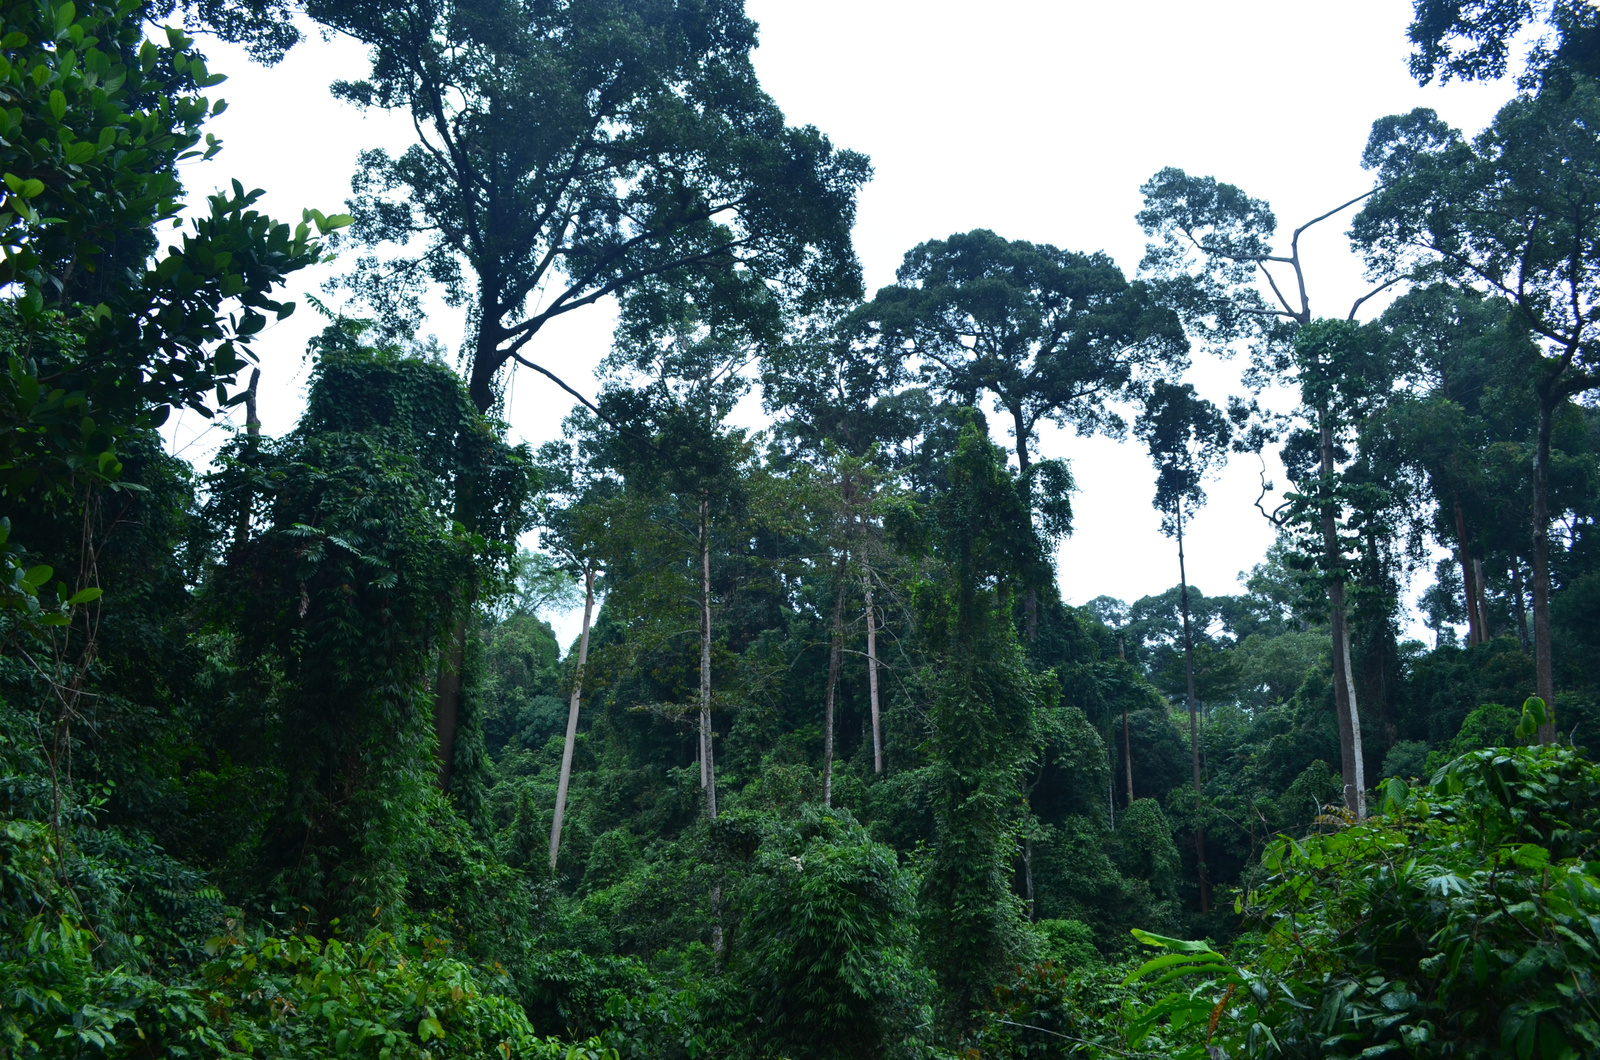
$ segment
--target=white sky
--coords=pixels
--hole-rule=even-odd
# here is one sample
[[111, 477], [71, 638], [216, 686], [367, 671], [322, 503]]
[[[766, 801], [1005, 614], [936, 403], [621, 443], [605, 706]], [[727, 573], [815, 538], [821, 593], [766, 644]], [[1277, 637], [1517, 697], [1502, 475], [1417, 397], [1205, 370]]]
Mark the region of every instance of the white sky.
[[[1245, 0], [1091, 4], [1073, 0], [992, 0], [984, 5], [894, 0], [746, 0], [762, 31], [755, 62], [763, 83], [794, 124], [816, 124], [837, 144], [870, 154], [877, 174], [861, 196], [856, 242], [870, 291], [890, 282], [904, 252], [918, 242], [976, 228], [1080, 251], [1107, 250], [1130, 275], [1142, 254], [1144, 237], [1135, 222], [1141, 184], [1163, 165], [1213, 175], [1271, 203], [1284, 232], [1371, 186], [1358, 160], [1374, 118], [1426, 105], [1469, 133], [1483, 127], [1512, 90], [1509, 84], [1417, 87], [1405, 70], [1410, 0], [1346, 0], [1340, 4]], [[185, 173], [195, 198], [233, 178], [266, 190], [265, 209], [296, 222], [303, 206], [340, 211], [359, 149], [408, 143], [409, 122], [377, 113], [365, 116], [330, 98], [329, 81], [363, 74], [364, 53], [350, 42], [311, 37], [277, 67], [263, 70], [220, 41], [201, 42], [213, 69], [231, 78], [216, 90], [230, 108], [209, 127], [226, 143], [218, 157]], [[1176, 584], [1176, 556], [1150, 504], [1154, 474], [1137, 443], [1081, 438], [1045, 425], [1042, 455], [1067, 457], [1078, 480], [1076, 531], [1059, 552], [1063, 597], [1078, 604], [1103, 593], [1131, 600]], [[1208, 593], [1236, 592], [1236, 576], [1259, 560], [1273, 534], [1254, 508], [1258, 468], [1253, 459], [1237, 459], [1209, 489], [1210, 503], [1191, 526], [1186, 548], [1191, 582]], [[299, 412], [307, 370], [303, 345], [322, 323], [303, 301], [298, 313], [263, 337], [262, 420], [269, 435], [288, 431]], [[557, 319], [528, 351], [580, 389], [593, 392], [592, 371], [609, 346], [611, 310], [600, 305]], [[1341, 317], [1364, 287], [1344, 234], [1347, 220], [1325, 221], [1302, 241], [1313, 311]], [[536, 445], [557, 435], [572, 401], [547, 381], [523, 370], [509, 388], [513, 435]], [[1188, 379], [1218, 404], [1237, 391], [1242, 363], [1198, 359]], [[221, 438], [192, 415], [168, 428], [175, 447], [202, 462]], [[427, 327], [454, 352], [461, 339], [463, 315], [438, 303]], [[297, 275], [289, 293], [314, 292], [336, 266]]]

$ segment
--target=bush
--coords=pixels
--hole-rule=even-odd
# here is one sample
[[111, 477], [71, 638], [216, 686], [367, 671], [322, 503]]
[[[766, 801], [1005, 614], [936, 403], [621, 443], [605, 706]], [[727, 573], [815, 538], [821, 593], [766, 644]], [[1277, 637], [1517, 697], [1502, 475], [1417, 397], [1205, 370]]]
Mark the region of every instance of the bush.
[[1427, 786], [1413, 791], [1396, 779], [1384, 786], [1381, 815], [1330, 834], [1276, 842], [1262, 858], [1267, 884], [1241, 898], [1241, 908], [1261, 929], [1257, 939], [1224, 956], [1203, 943], [1142, 936], [1170, 952], [1146, 964], [1134, 977], [1160, 974], [1156, 983], [1195, 982], [1130, 1013], [1125, 1048], [1199, 1060], [1216, 1055], [1357, 1055], [1576, 1057], [1600, 1051], [1600, 1015], [1594, 1007], [1600, 946], [1600, 884], [1592, 863], [1600, 843], [1600, 768], [1566, 747], [1477, 750], [1452, 762]]

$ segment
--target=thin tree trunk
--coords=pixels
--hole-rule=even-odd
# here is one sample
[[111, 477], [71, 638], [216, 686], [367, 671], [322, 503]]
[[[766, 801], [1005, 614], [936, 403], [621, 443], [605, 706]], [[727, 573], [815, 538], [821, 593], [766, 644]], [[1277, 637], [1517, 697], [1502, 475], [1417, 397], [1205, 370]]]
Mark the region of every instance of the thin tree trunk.
[[1479, 613], [1481, 637], [1482, 642], [1486, 643], [1493, 639], [1494, 635], [1490, 623], [1486, 595], [1484, 565], [1481, 558], [1474, 558], [1473, 562], [1477, 592], [1477, 608]]
[[1023, 856], [1025, 895], [1028, 913], [1028, 919], [1031, 923], [1037, 919], [1034, 887], [1034, 880], [1032, 868], [1033, 843], [1031, 834], [1024, 840]]
[[1115, 817], [1115, 793], [1114, 744], [1108, 740], [1108, 757], [1111, 767], [1108, 777], [1108, 823], [1110, 828], [1114, 830], [1116, 826]]
[[[1012, 408], [1017, 444], [1016, 448], [1019, 464], [1019, 473], [1026, 481], [1031, 464], [1031, 458], [1028, 451], [1025, 419], [1020, 409]], [[1024, 607], [1024, 635], [1027, 643], [1032, 643], [1037, 639], [1038, 619], [1038, 593], [1035, 587], [1030, 586], [1025, 591], [1023, 599]], [[1031, 483], [1027, 483], [1031, 492]]]
[[[261, 425], [257, 412], [257, 392], [261, 373], [258, 367], [253, 369], [245, 395], [247, 445], [253, 456], [258, 446]], [[247, 485], [246, 494], [241, 503], [234, 531], [233, 548], [235, 552], [241, 549], [248, 538], [254, 497], [253, 491]]]
[[709, 521], [709, 509], [708, 498], [703, 497], [700, 506], [701, 584], [701, 626], [700, 727], [702, 784], [706, 793], [706, 818], [714, 821], [717, 816], [717, 809], [711, 710], [711, 691], [712, 687], [711, 654], [712, 632], [711, 609]]
[[830, 639], [829, 666], [825, 690], [824, 721], [823, 791], [822, 798], [823, 807], [831, 807], [831, 794], [834, 752], [835, 698], [842, 663], [843, 613], [845, 594], [845, 581], [848, 568], [848, 551], [841, 554], [836, 575], [836, 600]]
[[[1123, 718], [1124, 755], [1127, 799], [1130, 806], [1134, 800], [1134, 794], [1133, 775], [1131, 757], [1131, 744], [1128, 711], [1124, 702]], [[1118, 639], [1119, 653], [1119, 659], [1125, 662], [1126, 658], [1124, 637], [1119, 635]]]
[[[1176, 536], [1180, 569], [1180, 599], [1185, 658], [1186, 688], [1190, 721], [1192, 776], [1198, 812], [1202, 798], [1202, 779], [1198, 725], [1198, 709], [1193, 666], [1193, 649], [1183, 539], [1183, 516], [1181, 498], [1175, 512]], [[1201, 913], [1208, 913], [1210, 901], [1208, 872], [1205, 860], [1203, 827], [1197, 820], [1195, 834]]]
[[1134, 792], [1128, 712], [1125, 703], [1123, 713], [1124, 757], [1127, 801], [1130, 806], [1135, 801]]
[[1538, 736], [1541, 745], [1555, 742], [1553, 662], [1549, 605], [1550, 589], [1549, 547], [1548, 474], [1554, 399], [1541, 392], [1536, 447], [1533, 469], [1532, 556], [1533, 637], [1536, 675], [1536, 694], [1545, 702], [1548, 722], [1539, 728]]
[[876, 647], [876, 627], [872, 585], [869, 574], [864, 580], [864, 596], [866, 620], [868, 678], [874, 755], [874, 774], [883, 774], [883, 752], [880, 715], [879, 682]]
[[577, 666], [569, 702], [569, 711], [549, 845], [549, 865], [553, 873], [557, 866], [564, 812], [567, 799], [579, 717], [580, 702], [589, 645], [592, 612], [594, 601], [594, 571], [592, 565], [585, 568], [585, 604], [579, 646]]
[[1459, 499], [1454, 499], [1452, 503], [1458, 543], [1458, 561], [1462, 572], [1468, 624], [1468, 646], [1479, 644], [1484, 641], [1478, 602], [1474, 565], [1470, 555], [1469, 540], [1463, 507]]
[[1320, 436], [1321, 468], [1325, 495], [1321, 508], [1324, 560], [1329, 579], [1330, 619], [1336, 713], [1340, 736], [1343, 795], [1346, 807], [1359, 819], [1366, 817], [1364, 771], [1361, 753], [1358, 711], [1350, 661], [1342, 551], [1339, 545], [1332, 494], [1334, 470], [1330, 414], [1325, 407], [1321, 412]]
[[1530, 651], [1531, 647], [1522, 570], [1519, 559], [1513, 555], [1510, 562], [1511, 586], [1517, 621], [1517, 631], [1521, 648], [1525, 653]]

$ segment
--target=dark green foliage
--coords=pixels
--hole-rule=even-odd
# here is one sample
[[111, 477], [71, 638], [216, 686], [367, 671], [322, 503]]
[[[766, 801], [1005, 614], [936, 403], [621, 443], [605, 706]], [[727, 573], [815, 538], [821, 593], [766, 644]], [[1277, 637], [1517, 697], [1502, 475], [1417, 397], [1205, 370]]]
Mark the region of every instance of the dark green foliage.
[[920, 909], [923, 942], [940, 988], [942, 1018], [949, 1027], [962, 1027], [1022, 948], [1019, 904], [1008, 883], [1014, 835], [1022, 810], [1019, 786], [1023, 769], [1035, 755], [1040, 713], [1054, 704], [1055, 681], [1027, 671], [1011, 620], [1010, 593], [1043, 562], [1028, 518], [1025, 488], [1004, 467], [1000, 453], [973, 426], [966, 427], [949, 470], [950, 492], [935, 503], [933, 552], [943, 567], [938, 579], [915, 589], [921, 619], [938, 654], [939, 668], [920, 677], [928, 689], [934, 837], [923, 879]]
[[[492, 561], [451, 516], [463, 502], [480, 508], [479, 525], [516, 528], [527, 479], [517, 455], [498, 445], [472, 411], [454, 374], [425, 360], [325, 347], [299, 431], [272, 446], [243, 445], [221, 477], [219, 495], [261, 509], [261, 532], [237, 544], [216, 589], [216, 605], [236, 623], [250, 652], [271, 652], [283, 672], [277, 735], [286, 775], [284, 799], [263, 839], [261, 858], [276, 892], [322, 916], [369, 917], [400, 899], [429, 780], [429, 679], [433, 677], [437, 651], [474, 578], [487, 576]], [[481, 652], [475, 643], [463, 661], [462, 738], [456, 741], [458, 801], [469, 820], [479, 816], [482, 796], [470, 788], [486, 764], [476, 719]], [[463, 479], [450, 473], [459, 461], [473, 469], [469, 502], [451, 494]], [[224, 526], [238, 518], [224, 510]]]
[[1594, 765], [1566, 748], [1476, 751], [1453, 762], [1431, 786], [1412, 790], [1396, 780], [1386, 790], [1383, 816], [1327, 835], [1276, 843], [1261, 861], [1268, 878], [1243, 898], [1246, 915], [1260, 924], [1261, 934], [1225, 958], [1203, 944], [1149, 937], [1172, 953], [1140, 968], [1139, 975], [1168, 970], [1199, 981], [1129, 1014], [1126, 1048], [1161, 1046], [1168, 1056], [1205, 1058], [1212, 1047], [1252, 1056], [1265, 1052], [1269, 1039], [1287, 1055], [1326, 1055], [1326, 1051], [1384, 1047], [1423, 1057], [1462, 1055], [1576, 1057], [1600, 1049], [1600, 1022], [1591, 1005], [1600, 885], [1589, 872], [1600, 783]]
[[454, 304], [471, 304], [477, 330], [468, 347], [469, 392], [480, 411], [494, 404], [498, 369], [521, 352], [548, 321], [614, 293], [655, 319], [692, 303], [716, 325], [772, 335], [784, 302], [810, 309], [859, 294], [860, 279], [849, 236], [857, 188], [870, 172], [864, 156], [836, 149], [818, 129], [790, 127], [760, 87], [750, 60], [756, 33], [739, 0], [632, 0], [575, 5], [369, 4], [345, 0], [310, 0], [310, 17], [371, 47], [374, 63], [368, 78], [336, 84], [336, 94], [359, 105], [406, 111], [444, 150], [415, 145], [396, 156], [378, 148], [364, 153], [353, 184], [357, 239], [406, 247], [403, 257], [359, 261], [352, 285], [389, 321], [415, 323], [422, 286], [439, 283]]
[[799, 1057], [878, 1057], [906, 1055], [927, 1015], [922, 974], [912, 959], [913, 881], [891, 848], [872, 842], [846, 812], [807, 809], [796, 823], [777, 826], [758, 850], [747, 885], [750, 897], [741, 930], [748, 946], [733, 970], [759, 1018], [758, 1049], [763, 1053]]

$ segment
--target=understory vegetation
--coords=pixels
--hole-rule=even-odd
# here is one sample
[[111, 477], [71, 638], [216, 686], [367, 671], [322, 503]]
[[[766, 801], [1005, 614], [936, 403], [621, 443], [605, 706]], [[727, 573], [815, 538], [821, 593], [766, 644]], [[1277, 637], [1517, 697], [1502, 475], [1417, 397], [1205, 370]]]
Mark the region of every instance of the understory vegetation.
[[[1364, 159], [1374, 190], [1342, 208], [1376, 289], [1339, 320], [1311, 315], [1296, 231], [1286, 244], [1264, 199], [1170, 167], [1143, 186], [1148, 255], [1131, 277], [1110, 258], [970, 230], [912, 247], [892, 284], [868, 296], [849, 240], [869, 160], [783, 118], [749, 63], [756, 29], [737, 0], [468, 3], [0, 1], [0, 1058], [532, 1058], [1581, 1057], [1600, 1049], [1600, 533], [1600, 245], [1600, 16], [1590, 4], [1415, 3], [1413, 74], [1496, 79], [1525, 27], [1537, 38], [1511, 102], [1470, 139], [1424, 109], [1377, 120]], [[185, 193], [179, 164], [219, 152], [204, 125], [222, 106], [196, 40], [168, 23], [240, 43], [271, 65], [311, 26], [367, 46], [369, 76], [333, 85], [342, 101], [410, 116], [420, 140], [404, 153], [364, 152], [346, 211], [279, 223], [238, 182], [201, 203]], [[1039, 452], [1044, 422], [1141, 447], [1178, 584], [1146, 598], [1063, 602], [1054, 557], [1083, 504], [1068, 461]], [[1228, 594], [1189, 584], [1185, 535], [1222, 463], [1273, 452], [1288, 479], [1235, 519], [1270, 519], [1277, 541]], [[314, 341], [297, 426], [272, 438], [257, 417], [261, 333], [293, 311], [284, 284], [351, 247]], [[546, 322], [609, 298], [620, 321], [595, 387], [569, 385], [538, 339]], [[510, 440], [502, 390], [519, 364], [578, 398], [558, 440], [534, 447]], [[238, 425], [206, 467], [169, 454], [161, 430], [176, 409]], [[1220, 408], [1181, 380], [1193, 358], [1247, 353], [1242, 390]], [[441, 292], [474, 322], [459, 352], [420, 339], [427, 295]], [[1427, 640], [1409, 638], [1405, 591], [1421, 577]], [[767, 429], [732, 425], [745, 398], [759, 397]], [[568, 644], [550, 622], [582, 615]]]

